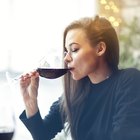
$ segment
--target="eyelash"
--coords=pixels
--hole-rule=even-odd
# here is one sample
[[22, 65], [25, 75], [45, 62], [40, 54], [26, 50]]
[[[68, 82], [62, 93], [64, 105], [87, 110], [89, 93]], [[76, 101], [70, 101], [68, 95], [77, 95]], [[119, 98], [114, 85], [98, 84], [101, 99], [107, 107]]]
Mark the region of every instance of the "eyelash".
[[77, 52], [79, 49], [77, 47], [76, 49], [72, 49], [69, 51], [65, 49], [64, 53], [70, 52], [71, 53]]
[[76, 48], [76, 49], [71, 50], [71, 52], [77, 52], [79, 49]]

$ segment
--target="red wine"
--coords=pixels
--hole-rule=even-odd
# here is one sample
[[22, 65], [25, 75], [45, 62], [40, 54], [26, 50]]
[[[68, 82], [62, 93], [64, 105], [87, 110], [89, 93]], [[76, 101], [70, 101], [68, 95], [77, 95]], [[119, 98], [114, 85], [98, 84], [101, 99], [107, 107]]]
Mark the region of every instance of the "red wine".
[[12, 139], [14, 132], [0, 132], [0, 140], [12, 140]]
[[71, 70], [67, 68], [38, 68], [37, 71], [41, 77], [47, 78], [50, 79], [54, 79], [62, 76], [68, 72], [68, 70]]

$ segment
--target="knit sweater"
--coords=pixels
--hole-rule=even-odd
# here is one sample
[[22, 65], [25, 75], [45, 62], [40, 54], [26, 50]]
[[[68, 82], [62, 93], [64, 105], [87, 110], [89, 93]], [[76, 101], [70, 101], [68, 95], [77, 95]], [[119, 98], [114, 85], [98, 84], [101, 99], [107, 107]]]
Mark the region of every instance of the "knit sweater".
[[[97, 84], [90, 83], [91, 85], [90, 93], [88, 95], [85, 101], [85, 105], [82, 114], [80, 118], [80, 122], [78, 127], [77, 136], [76, 140], [140, 140], [140, 71], [131, 68], [131, 69], [118, 70], [118, 72], [114, 73], [107, 79]], [[59, 100], [52, 104], [49, 114], [42, 120], [39, 110], [35, 115], [28, 119], [26, 118], [25, 111], [20, 115], [20, 118], [30, 132], [34, 140], [50, 140], [55, 137], [55, 135], [63, 129], [63, 124], [61, 118], [61, 114], [59, 108]]]

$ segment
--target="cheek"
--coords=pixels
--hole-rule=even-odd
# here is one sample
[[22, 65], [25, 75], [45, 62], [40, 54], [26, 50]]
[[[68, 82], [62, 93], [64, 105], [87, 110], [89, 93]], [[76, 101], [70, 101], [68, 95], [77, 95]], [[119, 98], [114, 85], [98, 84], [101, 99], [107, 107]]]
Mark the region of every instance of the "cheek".
[[80, 58], [79, 56], [79, 60], [76, 62], [80, 69], [82, 70], [82, 69], [86, 71], [89, 71], [94, 69], [95, 68], [96, 68], [98, 61], [98, 57], [97, 57], [93, 54], [89, 53], [91, 54], [84, 55], [84, 56]]
[[73, 70], [72, 75], [73, 79], [78, 80], [86, 76], [92, 72], [96, 69], [98, 62], [97, 64], [97, 60], [96, 56], [95, 58], [92, 56], [88, 57], [90, 56], [84, 56], [86, 57], [81, 57], [75, 58], [75, 61], [74, 62], [76, 67], [74, 71]]
[[87, 75], [95, 70], [93, 69], [96, 69], [96, 65], [97, 65], [96, 61], [90, 61], [88, 60], [86, 61], [82, 64], [80, 69], [78, 70], [81, 71], [83, 75]]

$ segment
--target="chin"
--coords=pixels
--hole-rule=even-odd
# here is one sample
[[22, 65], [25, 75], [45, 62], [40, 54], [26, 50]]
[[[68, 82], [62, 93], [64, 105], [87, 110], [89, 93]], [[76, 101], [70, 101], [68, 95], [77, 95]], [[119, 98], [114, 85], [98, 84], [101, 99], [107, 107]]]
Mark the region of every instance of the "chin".
[[84, 78], [84, 76], [79, 76], [75, 75], [77, 76], [73, 75], [72, 76], [73, 80], [77, 80], [76, 81], [83, 79], [81, 78]]

